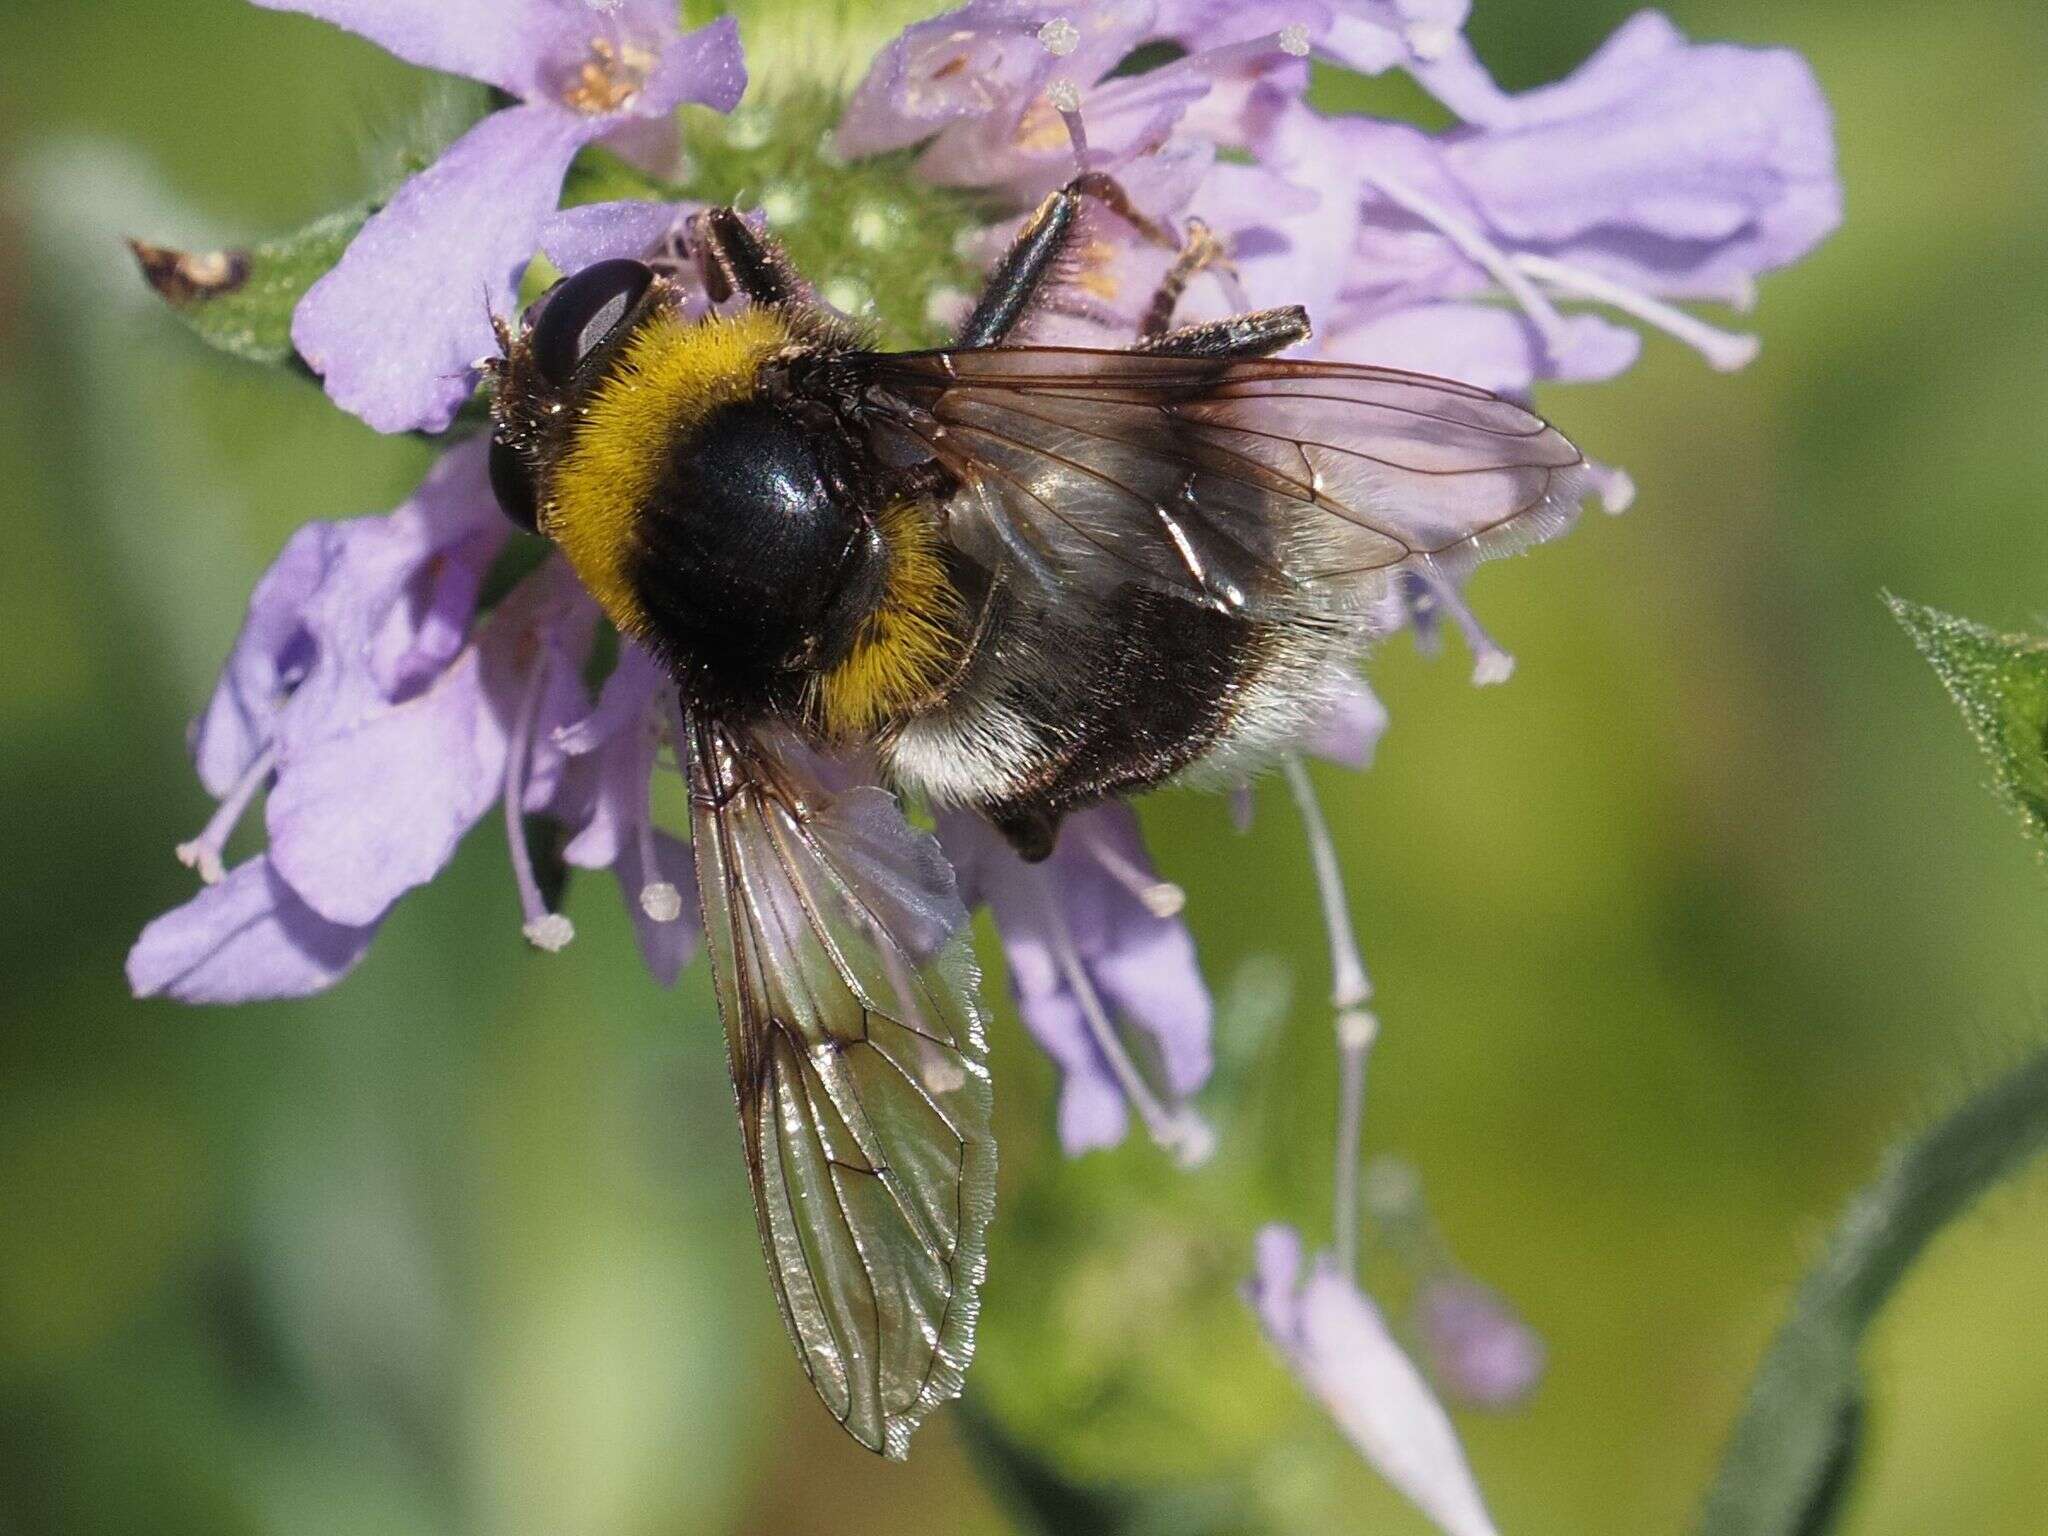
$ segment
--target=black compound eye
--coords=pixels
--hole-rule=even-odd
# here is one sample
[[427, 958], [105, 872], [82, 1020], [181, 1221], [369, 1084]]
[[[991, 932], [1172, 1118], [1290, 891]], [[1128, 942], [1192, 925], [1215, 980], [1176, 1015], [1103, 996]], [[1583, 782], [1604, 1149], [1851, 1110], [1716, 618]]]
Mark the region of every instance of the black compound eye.
[[529, 533], [537, 532], [538, 512], [537, 490], [525, 457], [509, 444], [494, 438], [488, 453], [488, 474], [492, 490], [504, 514], [517, 526]]
[[617, 259], [599, 262], [564, 280], [547, 299], [530, 337], [533, 359], [543, 377], [558, 388], [569, 384], [583, 361], [616, 332], [651, 284], [655, 275], [649, 266], [633, 260]]

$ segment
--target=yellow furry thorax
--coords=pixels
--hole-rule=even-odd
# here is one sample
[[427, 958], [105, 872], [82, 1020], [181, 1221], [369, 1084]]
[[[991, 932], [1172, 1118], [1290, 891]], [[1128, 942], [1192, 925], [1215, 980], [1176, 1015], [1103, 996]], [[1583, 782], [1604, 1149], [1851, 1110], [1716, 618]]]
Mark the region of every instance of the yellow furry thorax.
[[[584, 585], [621, 633], [640, 640], [655, 640], [633, 576], [638, 520], [644, 516], [674, 445], [718, 409], [756, 396], [764, 366], [799, 342], [788, 321], [772, 309], [752, 307], [689, 321], [667, 311], [652, 317], [630, 338], [578, 414], [567, 447], [544, 487], [540, 529], [559, 546]], [[829, 739], [848, 741], [868, 737], [931, 700], [957, 664], [961, 647], [960, 603], [940, 555], [941, 532], [932, 508], [915, 502], [896, 502], [876, 514], [887, 563], [881, 599], [862, 620], [845, 655], [807, 680], [802, 699], [805, 725]]]
[[929, 507], [913, 502], [896, 502], [883, 509], [877, 521], [888, 559], [882, 600], [864, 620], [850, 650], [837, 664], [817, 675], [808, 693], [810, 723], [828, 737], [840, 740], [862, 739], [931, 701], [959, 662], [962, 643], [960, 602], [939, 554], [940, 531]]
[[628, 342], [582, 410], [568, 448], [544, 486], [541, 530], [557, 543], [588, 590], [621, 633], [647, 639], [649, 624], [630, 576], [636, 522], [656, 486], [670, 446], [718, 408], [754, 396], [763, 366], [795, 339], [785, 319], [771, 309], [751, 308], [689, 320], [665, 311], [648, 319]]

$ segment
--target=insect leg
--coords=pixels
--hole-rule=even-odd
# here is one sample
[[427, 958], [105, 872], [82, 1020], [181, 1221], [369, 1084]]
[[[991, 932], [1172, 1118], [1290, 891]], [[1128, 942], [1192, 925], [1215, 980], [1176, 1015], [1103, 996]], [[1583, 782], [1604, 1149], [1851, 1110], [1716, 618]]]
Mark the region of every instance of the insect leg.
[[1212, 265], [1227, 264], [1227, 254], [1222, 244], [1201, 220], [1190, 219], [1179, 255], [1160, 283], [1140, 325], [1140, 338], [1149, 340], [1166, 334], [1171, 326], [1173, 314], [1189, 282], [1199, 273]]
[[799, 296], [800, 286], [786, 257], [776, 245], [757, 236], [735, 209], [714, 208], [690, 217], [686, 227], [686, 241], [696, 260], [706, 292], [715, 305], [738, 295], [758, 305], [770, 306], [787, 304]]
[[1308, 338], [1312, 330], [1305, 310], [1300, 306], [1285, 306], [1189, 326], [1145, 337], [1132, 349], [1137, 352], [1170, 356], [1229, 360], [1267, 356]]
[[1047, 197], [1026, 222], [989, 278], [976, 305], [955, 340], [956, 348], [996, 347], [1023, 321], [1068, 247], [1084, 197], [1093, 197], [1149, 239], [1173, 244], [1166, 232], [1136, 209], [1119, 183], [1102, 172], [1084, 172]]

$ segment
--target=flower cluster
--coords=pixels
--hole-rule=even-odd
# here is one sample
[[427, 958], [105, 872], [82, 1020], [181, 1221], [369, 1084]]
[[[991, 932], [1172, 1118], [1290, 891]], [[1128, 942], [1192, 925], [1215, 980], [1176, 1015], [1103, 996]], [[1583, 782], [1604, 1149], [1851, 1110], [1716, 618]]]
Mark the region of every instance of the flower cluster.
[[[1829, 113], [1808, 68], [1792, 53], [1690, 43], [1658, 13], [1638, 14], [1566, 80], [1521, 94], [1501, 91], [1461, 36], [1469, 0], [974, 0], [891, 40], [847, 99], [830, 144], [791, 144], [787, 164], [812, 164], [818, 187], [867, 160], [900, 179], [899, 205], [957, 221], [946, 259], [954, 269], [993, 257], [1038, 199], [1082, 164], [1112, 174], [1151, 225], [1210, 236], [1221, 258], [1185, 294], [1184, 319], [1300, 302], [1316, 322], [1313, 351], [1523, 391], [1543, 379], [1604, 380], [1631, 366], [1647, 327], [1692, 346], [1716, 369], [1741, 367], [1757, 345], [1677, 307], [1693, 300], [1747, 308], [1757, 278], [1810, 252], [1840, 217]], [[128, 962], [136, 992], [205, 1002], [307, 994], [345, 975], [399, 897], [433, 878], [476, 823], [501, 813], [526, 938], [554, 950], [573, 935], [534, 869], [534, 817], [559, 830], [562, 860], [617, 876], [654, 975], [670, 982], [697, 946], [689, 847], [653, 823], [649, 786], [680, 723], [661, 669], [628, 642], [592, 696], [593, 656], [610, 654], [595, 606], [554, 554], [490, 593], [510, 557], [477, 441], [453, 445], [416, 495], [390, 515], [301, 529], [262, 580], [192, 748], [218, 811], [180, 853], [206, 884], [190, 902], [149, 925]], [[297, 308], [293, 339], [337, 403], [384, 431], [447, 429], [537, 253], [564, 273], [613, 256], [665, 260], [695, 203], [673, 120], [680, 103], [732, 110], [747, 80], [733, 23], [683, 32], [672, 0], [256, 0], [346, 26], [412, 62], [487, 82], [508, 100], [400, 189]], [[940, 834], [969, 895], [993, 911], [1024, 1022], [1062, 1071], [1058, 1134], [1073, 1153], [1118, 1141], [1131, 1111], [1161, 1144], [1197, 1159], [1209, 1135], [1190, 1103], [1209, 1073], [1209, 1001], [1175, 887], [1155, 872], [1125, 805], [1073, 816], [1048, 864], [1031, 870], [973, 817], [945, 815]], [[1279, 1347], [1364, 1449], [1449, 1532], [1490, 1530], [1446, 1421], [1339, 1258], [1303, 1268], [1296, 1235], [1262, 1237], [1255, 1303]], [[1127, 221], [1091, 212], [1075, 269], [1033, 326], [1033, 339], [1124, 345], [1172, 256]], [[1519, 1396], [1540, 1366], [1540, 1348], [1482, 1288], [1450, 1286], [1421, 1321], [1441, 1382], [1482, 1400]], [[1445, 132], [1310, 107], [1314, 58], [1369, 74], [1403, 69], [1457, 119]], [[1373, 1028], [1327, 840], [1303, 798], [1332, 923], [1345, 1056], [1360, 1073]], [[682, 181], [663, 197], [556, 209], [572, 159], [594, 144]], [[1397, 593], [1421, 639], [1447, 618], [1466, 635], [1481, 682], [1510, 666], [1450, 586]], [[1385, 718], [1363, 684], [1300, 750], [1363, 767]], [[267, 849], [228, 869], [229, 836], [261, 800]], [[932, 293], [934, 324], [966, 301], [927, 271], [900, 273]], [[770, 216], [799, 217], [805, 188], [786, 181], [761, 191]], [[863, 213], [843, 234], [883, 252], [900, 231]], [[859, 308], [863, 287], [813, 272], [825, 298]], [[1596, 483], [1612, 511], [1628, 501], [1627, 477], [1604, 469]]]

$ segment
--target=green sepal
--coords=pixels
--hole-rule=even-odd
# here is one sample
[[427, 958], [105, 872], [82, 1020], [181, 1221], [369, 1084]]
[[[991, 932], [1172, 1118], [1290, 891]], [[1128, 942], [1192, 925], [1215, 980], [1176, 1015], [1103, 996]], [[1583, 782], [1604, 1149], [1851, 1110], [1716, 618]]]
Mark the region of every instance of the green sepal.
[[1696, 1528], [1700, 1536], [1821, 1536], [1834, 1529], [1863, 1446], [1864, 1388], [1858, 1357], [1861, 1338], [1929, 1242], [1981, 1195], [2048, 1146], [2048, 1050], [2044, 1050], [1893, 1153], [1878, 1178], [1847, 1205], [1819, 1261], [1801, 1283], [1788, 1318], [1761, 1364]]
[[2002, 635], [1980, 625], [1903, 599], [1888, 597], [1890, 608], [1961, 709], [1974, 736], [1992, 762], [1997, 790], [2019, 813], [2034, 837], [2048, 848], [2048, 641], [2022, 635]]

